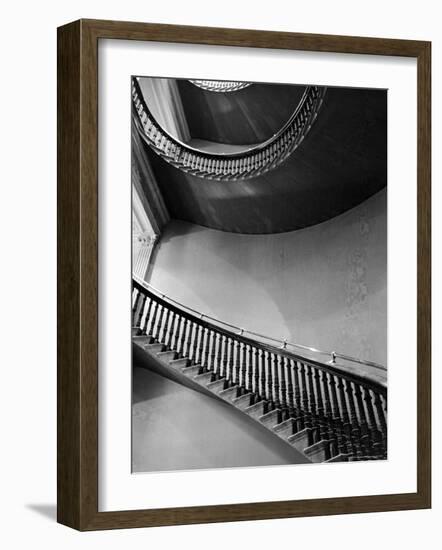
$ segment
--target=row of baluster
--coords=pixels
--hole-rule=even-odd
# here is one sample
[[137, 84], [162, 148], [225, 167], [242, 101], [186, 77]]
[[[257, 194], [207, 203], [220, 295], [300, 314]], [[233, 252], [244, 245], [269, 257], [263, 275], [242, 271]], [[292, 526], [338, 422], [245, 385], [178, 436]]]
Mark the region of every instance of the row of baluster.
[[300, 142], [308, 130], [311, 123], [311, 116], [317, 107], [317, 102], [320, 92], [318, 88], [312, 86], [306, 95], [301, 108], [292, 122], [280, 136], [263, 148], [236, 158], [228, 158], [206, 155], [191, 150], [170, 139], [149, 115], [145, 108], [144, 102], [134, 82], [132, 90], [134, 106], [149, 142], [155, 149], [160, 154], [173, 164], [196, 175], [224, 179], [234, 178], [238, 179], [255, 176], [270, 169], [278, 164], [289, 155]]
[[309, 430], [311, 444], [321, 441], [328, 441], [330, 458], [339, 455], [348, 456], [354, 459], [385, 458], [387, 449], [387, 408], [386, 395], [383, 388], [356, 381], [273, 348], [267, 349], [258, 343], [252, 344], [238, 336], [221, 331], [214, 326], [190, 316], [185, 315], [135, 288], [133, 296], [133, 326], [139, 327], [140, 334], [148, 334], [182, 357], [187, 358], [192, 365], [200, 365], [200, 372], [213, 372], [213, 380], [225, 379], [227, 386], [237, 386], [239, 395], [250, 392], [253, 404], [263, 400], [267, 412], [279, 410], [279, 421], [292, 420], [295, 433], [304, 430]]
[[225, 81], [203, 80], [190, 80], [191, 83], [207, 91], [220, 92], [228, 93], [229, 92], [238, 91], [247, 87], [252, 84], [248, 82], [232, 81]]

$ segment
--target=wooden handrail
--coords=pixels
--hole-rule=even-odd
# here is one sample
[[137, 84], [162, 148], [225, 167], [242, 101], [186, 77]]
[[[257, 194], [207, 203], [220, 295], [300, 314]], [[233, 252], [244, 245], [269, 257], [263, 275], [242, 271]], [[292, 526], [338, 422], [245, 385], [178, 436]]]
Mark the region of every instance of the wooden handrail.
[[178, 140], [167, 132], [157, 121], [147, 106], [137, 78], [132, 78], [132, 87], [133, 118], [140, 135], [150, 148], [167, 162], [184, 171], [196, 176], [208, 179], [231, 181], [259, 176], [277, 167], [295, 151], [307, 134], [315, 121], [321, 107], [326, 92], [326, 88], [314, 86], [307, 87], [294, 113], [282, 128], [273, 136], [264, 142], [244, 150], [227, 153], [202, 151]]

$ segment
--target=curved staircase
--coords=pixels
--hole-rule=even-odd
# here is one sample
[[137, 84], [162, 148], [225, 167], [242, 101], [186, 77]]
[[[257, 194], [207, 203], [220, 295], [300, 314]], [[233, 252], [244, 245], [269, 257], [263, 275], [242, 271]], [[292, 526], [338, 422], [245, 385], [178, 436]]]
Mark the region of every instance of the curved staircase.
[[264, 142], [239, 152], [224, 153], [210, 152], [194, 148], [170, 135], [156, 120], [146, 103], [137, 78], [132, 78], [132, 99], [134, 119], [135, 124], [142, 138], [156, 154], [169, 164], [187, 173], [197, 177], [212, 180], [229, 181], [249, 179], [264, 174], [280, 165], [296, 150], [310, 130], [317, 116], [322, 104], [326, 89], [322, 87], [312, 86], [307, 86], [299, 104], [295, 111], [283, 127], [274, 135]]
[[332, 462], [387, 459], [387, 389], [382, 383], [339, 369], [336, 365], [307, 359], [286, 349], [286, 345], [276, 347], [245, 336], [243, 331], [236, 332], [231, 325], [212, 320], [167, 298], [139, 281], [133, 279], [133, 319], [132, 338], [135, 349], [155, 358], [163, 364], [166, 375], [227, 402], [254, 419], [301, 453], [309, 462]]

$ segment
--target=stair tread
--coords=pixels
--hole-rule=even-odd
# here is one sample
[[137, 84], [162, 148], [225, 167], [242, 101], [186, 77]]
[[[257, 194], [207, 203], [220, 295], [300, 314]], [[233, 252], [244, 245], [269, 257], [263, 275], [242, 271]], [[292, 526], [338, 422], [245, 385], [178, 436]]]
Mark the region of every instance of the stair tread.
[[290, 418], [288, 419], [283, 421], [273, 426], [274, 431], [283, 431], [294, 427], [294, 419]]
[[221, 387], [221, 390], [219, 391], [223, 391], [224, 390], [224, 386], [227, 381], [225, 378], [223, 378], [207, 383], [207, 388], [213, 391], [216, 391], [216, 388]]
[[212, 376], [215, 374], [212, 372], [202, 372], [204, 373], [198, 374], [195, 376], [194, 377], [195, 380], [200, 381], [201, 381], [212, 378]]
[[219, 396], [229, 399], [233, 399], [232, 395], [237, 394], [238, 388], [238, 386], [233, 386], [231, 387], [226, 389], [219, 392]]
[[280, 412], [281, 412], [280, 409], [275, 409], [259, 417], [259, 421], [264, 424], [271, 424], [273, 420], [275, 423], [274, 425], [278, 424], [278, 420]]
[[145, 348], [143, 349], [149, 350], [153, 352], [164, 350], [162, 349], [164, 348], [163, 344], [155, 343], [151, 343], [153, 344], [147, 344], [143, 346]]
[[201, 370], [201, 365], [194, 365], [190, 366], [184, 367], [181, 369], [184, 374], [188, 375], [192, 375], [195, 373], [199, 372], [200, 368]]
[[246, 393], [246, 394], [236, 397], [232, 399], [232, 403], [236, 406], [242, 409], [244, 409], [250, 406], [250, 403], [253, 396], [254, 395], [250, 393]]
[[256, 403], [245, 408], [244, 411], [248, 414], [253, 418], [257, 419], [264, 413], [265, 407], [265, 402], [261, 400]]

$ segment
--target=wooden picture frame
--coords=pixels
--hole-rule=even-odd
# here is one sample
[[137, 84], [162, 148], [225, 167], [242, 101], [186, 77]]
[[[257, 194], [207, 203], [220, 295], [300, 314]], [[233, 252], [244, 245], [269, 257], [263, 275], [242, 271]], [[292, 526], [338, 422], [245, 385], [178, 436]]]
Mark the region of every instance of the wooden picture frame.
[[[431, 334], [430, 320], [431, 304], [430, 255], [431, 81], [431, 46], [430, 42], [386, 39], [183, 26], [114, 21], [80, 20], [58, 28], [58, 353], [58, 522], [79, 530], [90, 530], [233, 521], [429, 508], [431, 504], [431, 449], [430, 356]], [[98, 123], [98, 43], [99, 39], [151, 41], [211, 45], [409, 57], [416, 58], [418, 71], [418, 160], [417, 183], [418, 233], [417, 406], [417, 493], [411, 493], [222, 505], [106, 512], [98, 512], [98, 206]]]

